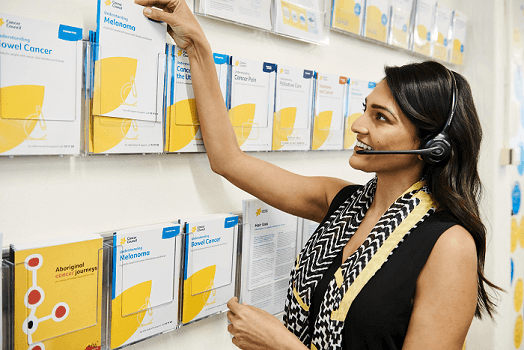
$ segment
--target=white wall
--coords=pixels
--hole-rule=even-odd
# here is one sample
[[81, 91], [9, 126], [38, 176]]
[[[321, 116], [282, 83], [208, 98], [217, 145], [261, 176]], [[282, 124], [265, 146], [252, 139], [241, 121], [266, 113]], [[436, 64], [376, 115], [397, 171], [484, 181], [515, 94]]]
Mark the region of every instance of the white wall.
[[[241, 211], [241, 200], [250, 197], [211, 172], [205, 154], [184, 154], [180, 155], [142, 155], [70, 157], [0, 157], [0, 231], [4, 233], [4, 247], [11, 243], [86, 233], [93, 233], [131, 226], [174, 220], [182, 216], [223, 212]], [[289, 65], [362, 79], [377, 81], [383, 78], [383, 65], [398, 65], [421, 60], [418, 56], [332, 32], [329, 46], [313, 45], [207, 18], [197, 17], [216, 52]], [[494, 32], [495, 27], [503, 23], [503, 15], [493, 10], [503, 1], [476, 0], [460, 1], [449, 0], [443, 2], [466, 13], [471, 21], [465, 67], [448, 66], [466, 75], [471, 84], [485, 129], [486, 139], [482, 156], [481, 169], [484, 181], [488, 187], [485, 209], [486, 217], [491, 234], [499, 223], [493, 219], [506, 213], [506, 207], [493, 205], [500, 197], [497, 190], [502, 184], [497, 182], [505, 174], [498, 174], [498, 149], [501, 145], [493, 116], [495, 111], [494, 101], [505, 101], [498, 90], [503, 83], [499, 77], [503, 72], [497, 65], [501, 58], [493, 48], [502, 33]], [[0, 11], [8, 13], [82, 27], [86, 30], [96, 30], [96, 0], [3, 0]], [[351, 169], [348, 164], [351, 151], [321, 152], [258, 153], [256, 156], [295, 172], [306, 175], [323, 175], [339, 177], [355, 183], [363, 183], [372, 176]], [[129, 347], [133, 349], [232, 349], [223, 314]], [[470, 349], [490, 349], [493, 342], [493, 326], [489, 321], [474, 325], [468, 342], [475, 345]], [[497, 238], [491, 238], [487, 269], [492, 277], [496, 268], [493, 256]], [[496, 21], [491, 20], [494, 12]]]

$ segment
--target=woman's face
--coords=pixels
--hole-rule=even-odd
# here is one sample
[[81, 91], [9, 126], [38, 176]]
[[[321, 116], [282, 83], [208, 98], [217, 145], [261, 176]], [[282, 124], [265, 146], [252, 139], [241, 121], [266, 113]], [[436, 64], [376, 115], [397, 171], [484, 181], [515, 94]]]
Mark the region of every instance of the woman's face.
[[410, 171], [422, 171], [424, 162], [416, 155], [379, 155], [357, 154], [356, 151], [365, 149], [382, 150], [412, 150], [419, 149], [420, 140], [416, 135], [416, 128], [402, 112], [396, 103], [387, 85], [386, 81], [382, 80], [375, 88], [367, 98], [364, 110], [364, 114], [353, 123], [351, 130], [357, 134], [357, 140], [354, 152], [349, 161], [352, 167], [367, 172], [375, 172], [379, 175], [383, 173]]

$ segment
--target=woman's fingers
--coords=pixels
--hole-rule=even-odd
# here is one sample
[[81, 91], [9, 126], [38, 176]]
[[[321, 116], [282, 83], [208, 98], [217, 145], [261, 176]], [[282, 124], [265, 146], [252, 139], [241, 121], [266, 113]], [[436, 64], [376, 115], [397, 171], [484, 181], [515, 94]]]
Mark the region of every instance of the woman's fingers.
[[155, 21], [159, 21], [171, 24], [172, 18], [171, 14], [167, 12], [162, 11], [158, 9], [149, 7], [145, 7], [143, 10], [144, 15], [149, 18]]
[[172, 1], [173, 0], [135, 0], [134, 2], [139, 5], [150, 7], [157, 7], [162, 8], [166, 5]]

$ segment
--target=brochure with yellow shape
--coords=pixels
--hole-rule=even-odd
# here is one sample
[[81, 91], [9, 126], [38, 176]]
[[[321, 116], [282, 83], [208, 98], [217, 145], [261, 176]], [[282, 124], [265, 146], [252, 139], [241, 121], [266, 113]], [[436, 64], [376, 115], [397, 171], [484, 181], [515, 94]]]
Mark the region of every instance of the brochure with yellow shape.
[[413, 31], [413, 51], [430, 57], [431, 49], [431, 43], [432, 31], [434, 24], [434, 20], [436, 8], [437, 0], [417, 0], [416, 7]]
[[273, 124], [273, 135], [272, 150], [309, 150], [311, 143], [311, 131], [313, 107], [313, 99], [315, 79], [313, 71], [287, 66], [278, 65], [277, 72], [277, 80], [275, 104], [275, 110]]
[[454, 11], [453, 22], [453, 32], [451, 52], [451, 63], [462, 65], [464, 61], [464, 55], [466, 38], [467, 26], [468, 21], [466, 16], [462, 13], [458, 11]]
[[452, 32], [453, 10], [439, 3], [436, 10], [434, 31], [432, 37], [432, 57], [444, 61], [449, 61], [449, 56], [451, 44]]
[[189, 59], [185, 51], [175, 46], [170, 46], [170, 50], [169, 59], [172, 66], [172, 84], [168, 94], [172, 96], [166, 111], [166, 144], [165, 151], [170, 152], [204, 152], [205, 150], [200, 129], [192, 83]]
[[391, 0], [391, 10], [390, 29], [388, 39], [388, 44], [406, 49], [410, 48], [412, 29], [412, 14], [414, 7], [414, 0]]
[[184, 222], [185, 232], [185, 245], [183, 275], [182, 323], [184, 324], [227, 310], [227, 303], [235, 294], [236, 258], [237, 251], [238, 215], [218, 214], [193, 219], [189, 219]]
[[273, 120], [276, 77], [276, 65], [271, 63], [237, 57], [233, 56], [232, 63], [231, 106], [229, 113], [230, 120], [233, 126], [240, 148], [244, 151], [270, 151], [272, 146]]
[[242, 259], [241, 268], [241, 280], [240, 302], [246, 302], [250, 305], [260, 308], [272, 314], [283, 312], [288, 289], [290, 272], [293, 268], [297, 254], [298, 223], [301, 219], [272, 207], [257, 199], [243, 201]]
[[275, 0], [275, 9], [276, 15], [274, 21], [274, 28], [275, 32], [303, 40], [327, 44], [329, 43], [329, 37], [328, 32], [324, 27], [324, 14], [321, 7], [322, 3], [318, 0], [295, 0], [291, 1]]
[[348, 149], [353, 148], [356, 140], [356, 134], [350, 129], [354, 121], [363, 114], [363, 105], [367, 96], [368, 96], [375, 87], [376, 83], [357, 79], [349, 79], [348, 84], [349, 84], [348, 109], [347, 117], [345, 118], [344, 145], [344, 149]]
[[347, 95], [348, 89], [347, 78], [333, 74], [321, 73], [317, 73], [315, 101], [312, 142], [311, 150], [339, 150], [343, 149], [343, 139], [344, 133], [343, 128], [345, 115], [347, 111]]
[[113, 234], [113, 267], [111, 305], [111, 349], [122, 347], [177, 327], [178, 321], [178, 298], [182, 244], [179, 224], [165, 223], [120, 230]]
[[126, 0], [98, 0], [98, 24], [96, 36], [97, 43], [94, 70], [94, 88], [92, 105], [91, 136], [91, 153], [158, 153], [162, 151], [163, 138], [163, 109], [166, 29], [165, 24], [149, 20], [143, 14], [143, 7]]
[[388, 29], [388, 25], [390, 13], [390, 9], [389, 0], [366, 0], [366, 10], [365, 15], [364, 36], [383, 42], [387, 42]]
[[103, 266], [102, 237], [95, 235], [70, 237], [42, 242], [34, 242], [11, 245], [11, 255], [14, 266], [14, 345], [14, 350], [45, 349], [99, 349], [102, 345], [101, 335], [102, 313], [102, 276]]
[[360, 35], [362, 33], [365, 7], [365, 0], [334, 0], [331, 15], [331, 27], [351, 33]]
[[82, 83], [82, 29], [62, 24], [58, 24], [1, 13], [0, 15], [0, 155], [51, 155], [78, 154], [82, 151], [81, 142], [82, 125], [81, 116], [81, 108], [83, 101], [81, 97]]

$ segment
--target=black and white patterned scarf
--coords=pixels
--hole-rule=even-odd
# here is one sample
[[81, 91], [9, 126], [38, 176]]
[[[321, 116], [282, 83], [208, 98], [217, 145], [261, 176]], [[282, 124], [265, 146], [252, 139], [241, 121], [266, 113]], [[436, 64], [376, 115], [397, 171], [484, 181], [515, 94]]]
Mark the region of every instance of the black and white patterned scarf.
[[284, 316], [286, 327], [296, 335], [301, 341], [312, 349], [341, 349], [343, 329], [346, 316], [352, 302], [367, 282], [387, 260], [388, 256], [394, 253], [396, 247], [418, 226], [435, 211], [433, 200], [424, 181], [417, 182], [395, 201], [378, 222], [364, 242], [342, 265], [335, 273], [335, 277], [329, 284], [317, 318], [313, 327], [313, 338], [311, 339], [308, 320], [309, 308], [315, 288], [340, 251], [344, 248], [358, 228], [372, 201], [375, 194], [377, 177], [375, 177], [343, 203], [313, 235], [297, 259], [296, 268], [292, 271]]

